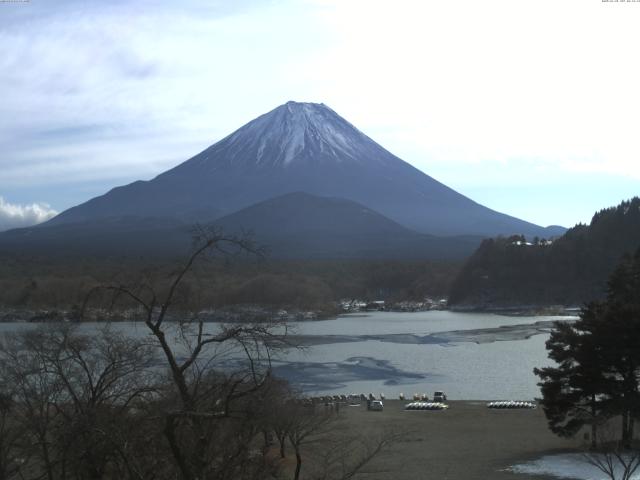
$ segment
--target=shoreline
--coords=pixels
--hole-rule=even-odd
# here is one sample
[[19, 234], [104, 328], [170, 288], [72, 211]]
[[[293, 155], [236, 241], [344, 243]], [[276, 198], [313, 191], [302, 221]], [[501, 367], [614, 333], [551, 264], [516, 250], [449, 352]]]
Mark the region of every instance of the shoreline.
[[582, 308], [574, 305], [569, 306], [559, 305], [526, 305], [504, 306], [490, 306], [468, 305], [453, 305], [448, 308], [449, 311], [460, 313], [487, 313], [512, 317], [525, 316], [578, 316]]
[[[334, 320], [344, 316], [358, 316], [365, 317], [374, 312], [405, 313], [409, 314], [421, 312], [440, 311], [448, 311], [456, 313], [485, 313], [510, 317], [555, 316], [578, 316], [581, 307], [573, 306], [551, 305], [482, 306], [476, 305], [453, 305], [446, 308], [436, 308], [413, 311], [408, 311], [399, 309], [367, 310], [348, 312], [337, 312], [333, 313], [317, 310], [309, 311], [293, 309], [287, 310], [268, 307], [245, 305], [239, 305], [215, 310], [211, 309], [200, 311], [204, 322], [241, 323], [248, 321], [265, 321], [308, 322]], [[101, 321], [121, 322], [136, 321], [136, 317], [139, 313], [133, 310], [125, 310], [114, 312], [109, 312], [102, 309], [92, 309], [88, 311], [86, 320], [77, 319], [78, 311], [73, 309], [57, 308], [28, 308], [6, 307], [0, 306], [0, 323], [96, 322]], [[178, 321], [179, 313], [173, 313], [167, 320]]]

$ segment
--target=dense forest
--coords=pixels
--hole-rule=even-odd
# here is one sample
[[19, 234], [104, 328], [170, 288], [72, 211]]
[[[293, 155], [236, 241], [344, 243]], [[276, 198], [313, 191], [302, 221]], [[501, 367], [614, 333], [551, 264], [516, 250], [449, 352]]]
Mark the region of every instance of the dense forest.
[[[252, 304], [276, 308], [310, 310], [334, 314], [338, 298], [350, 298], [396, 300], [423, 300], [426, 296], [437, 297], [445, 296], [460, 267], [460, 263], [424, 261], [284, 261], [246, 256], [242, 258], [218, 260], [213, 259], [198, 266], [183, 283], [183, 294], [189, 297], [189, 309], [200, 308], [204, 309]], [[151, 280], [161, 288], [180, 261], [160, 263], [155, 260], [124, 258], [56, 258], [12, 257], [0, 259], [0, 306], [6, 309], [50, 309], [68, 310], [81, 305], [89, 291], [97, 285], [114, 281], [132, 283], [138, 279]]]
[[502, 237], [485, 240], [463, 267], [451, 287], [450, 303], [458, 307], [469, 307], [484, 308], [532, 305], [580, 305], [587, 301], [604, 297], [607, 279], [624, 254], [633, 253], [640, 245], [640, 198], [636, 197], [617, 206], [597, 212], [589, 225], [580, 224], [569, 230], [562, 237], [551, 240], [535, 238], [531, 242], [520, 236]]

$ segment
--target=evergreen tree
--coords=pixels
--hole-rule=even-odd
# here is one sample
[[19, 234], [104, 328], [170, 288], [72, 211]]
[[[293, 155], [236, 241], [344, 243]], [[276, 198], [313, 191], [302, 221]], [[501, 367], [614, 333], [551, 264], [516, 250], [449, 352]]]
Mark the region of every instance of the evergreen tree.
[[603, 359], [606, 366], [606, 374], [609, 380], [609, 389], [606, 393], [611, 397], [610, 411], [622, 417], [622, 442], [628, 446], [633, 438], [633, 428], [635, 420], [640, 417], [640, 271], [640, 250], [633, 256], [626, 256], [609, 278], [607, 298], [601, 321], [598, 322], [600, 342], [608, 348], [603, 348]]
[[633, 437], [633, 424], [640, 415], [640, 250], [632, 257], [626, 256], [609, 279], [606, 301], [589, 303], [582, 311], [579, 320], [573, 323], [557, 322], [555, 328], [546, 344], [550, 357], [558, 366], [533, 370], [541, 378], [542, 404], [552, 432], [562, 436], [572, 436], [589, 423], [592, 429], [592, 446], [596, 441], [596, 426], [602, 420], [619, 415], [622, 420], [622, 441], [625, 446], [629, 446]]
[[[602, 371], [603, 367], [598, 344], [593, 332], [589, 330], [589, 323], [579, 322], [556, 322], [555, 328], [546, 344], [549, 355], [559, 366], [534, 369], [534, 373], [541, 378], [540, 386], [543, 397], [541, 402], [551, 430], [559, 436], [571, 437], [586, 425], [590, 425], [592, 446], [595, 446], [597, 435], [597, 424], [606, 417], [606, 401], [600, 394], [606, 387], [607, 380]], [[603, 306], [597, 303], [593, 303], [583, 309], [581, 316], [583, 319], [599, 316]]]

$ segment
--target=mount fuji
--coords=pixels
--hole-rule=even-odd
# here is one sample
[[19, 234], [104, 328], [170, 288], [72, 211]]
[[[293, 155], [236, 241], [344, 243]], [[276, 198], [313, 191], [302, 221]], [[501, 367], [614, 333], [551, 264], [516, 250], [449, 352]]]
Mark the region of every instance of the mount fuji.
[[149, 181], [138, 181], [112, 190], [106, 194], [63, 212], [47, 223], [51, 225], [124, 216], [175, 218], [186, 222], [213, 220], [270, 198], [294, 192], [305, 192], [313, 195], [349, 199], [370, 208], [412, 230], [437, 235], [476, 235], [487, 236], [515, 234], [546, 236], [559, 233], [489, 209], [452, 190], [384, 149], [324, 104], [289, 102], [257, 118], [185, 162]]
[[188, 227], [194, 223], [214, 223], [231, 230], [255, 230], [258, 242], [264, 241], [279, 256], [303, 258], [400, 258], [460, 258], [470, 254], [480, 242], [480, 237], [516, 234], [547, 237], [563, 233], [563, 227], [542, 227], [489, 209], [456, 192], [387, 151], [324, 104], [289, 102], [257, 118], [190, 159], [148, 181], [136, 181], [69, 209], [41, 225], [0, 234], [0, 251], [62, 250], [95, 254], [142, 253], [174, 253], [188, 245]]

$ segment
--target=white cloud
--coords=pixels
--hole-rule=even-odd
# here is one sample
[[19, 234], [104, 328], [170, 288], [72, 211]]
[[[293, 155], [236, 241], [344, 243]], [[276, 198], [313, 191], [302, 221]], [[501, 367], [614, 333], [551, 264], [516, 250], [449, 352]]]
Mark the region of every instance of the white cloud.
[[0, 231], [4, 231], [10, 229], [31, 226], [45, 221], [55, 216], [58, 212], [50, 208], [49, 204], [35, 203], [23, 205], [10, 203], [6, 201], [0, 195]]

